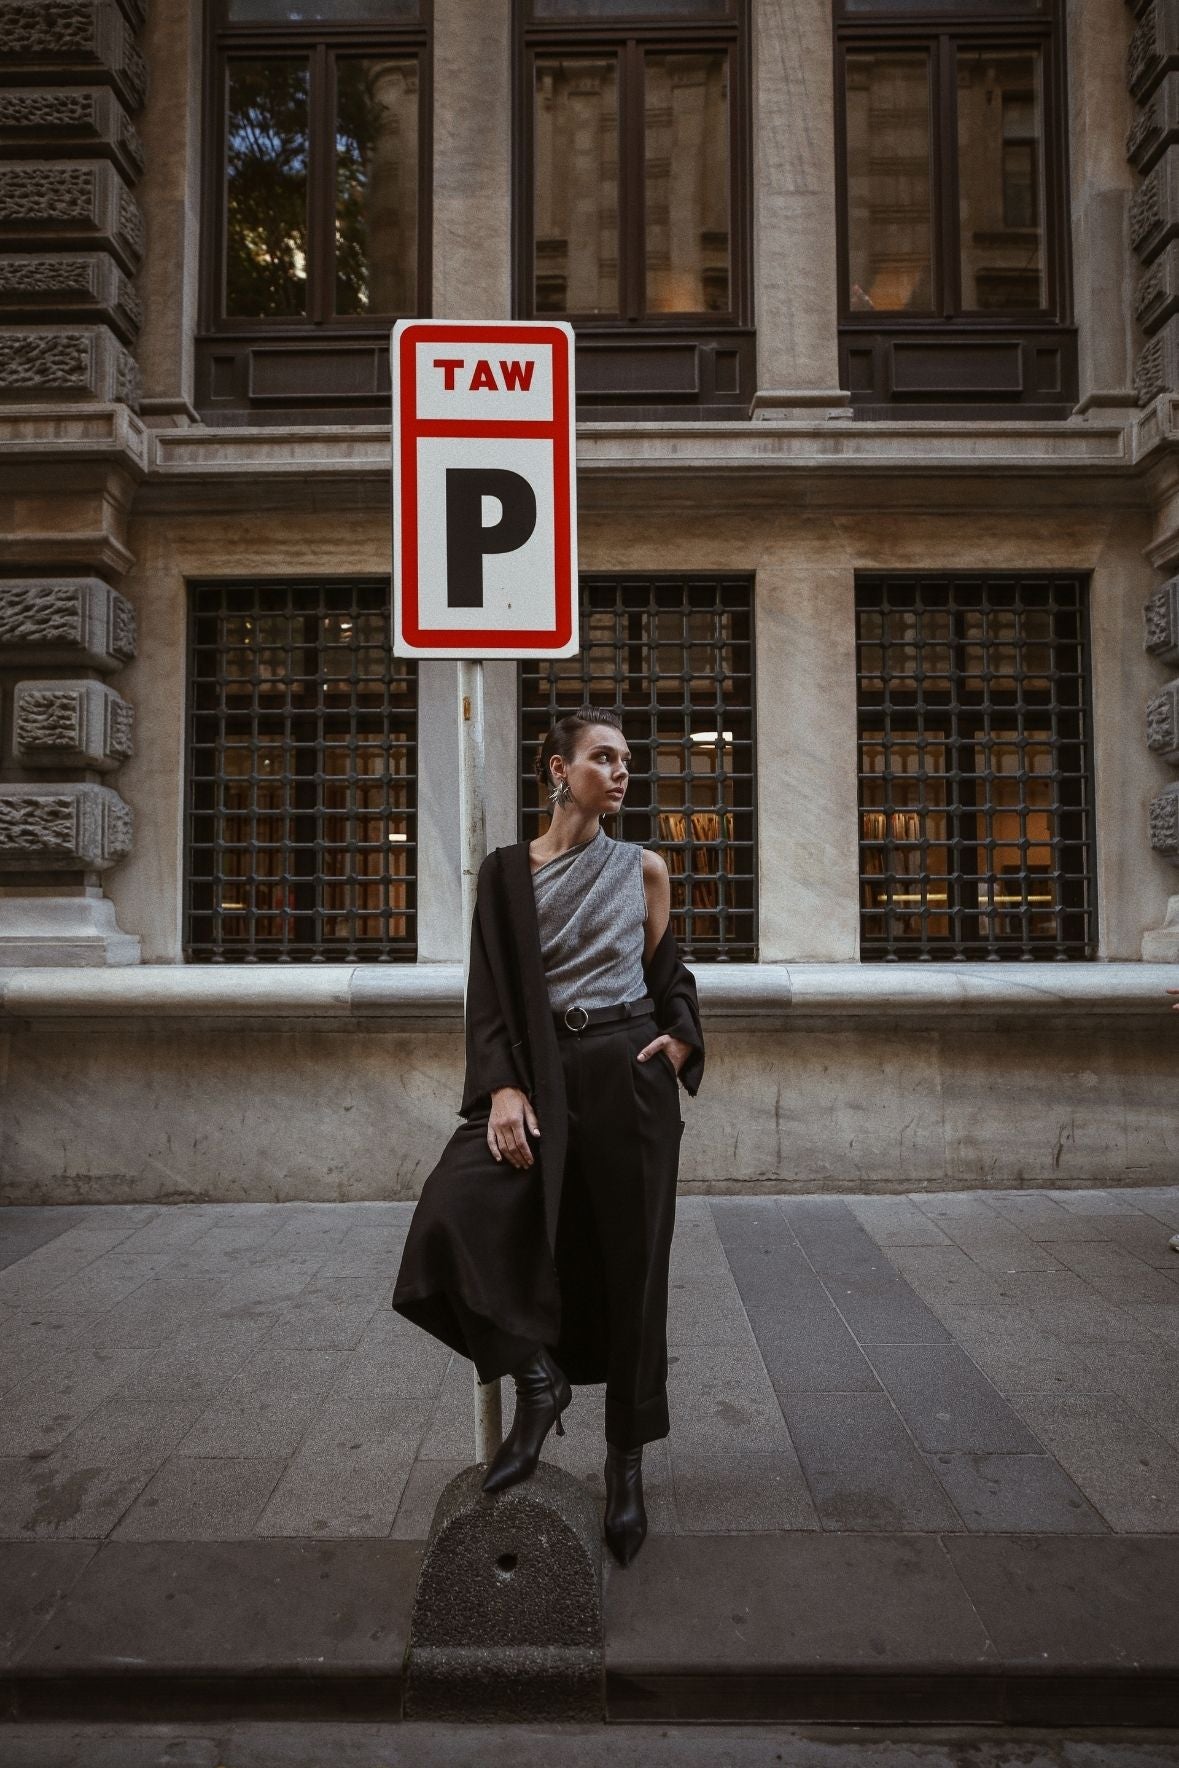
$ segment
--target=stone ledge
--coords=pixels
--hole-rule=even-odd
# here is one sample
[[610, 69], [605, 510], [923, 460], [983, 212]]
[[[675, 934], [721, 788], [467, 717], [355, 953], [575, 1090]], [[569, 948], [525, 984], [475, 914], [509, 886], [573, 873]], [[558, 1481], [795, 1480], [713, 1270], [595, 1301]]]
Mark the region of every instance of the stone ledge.
[[[1167, 987], [1179, 988], [1179, 964], [1004, 962], [990, 965], [949, 963], [890, 965], [772, 963], [692, 966], [705, 1019], [726, 1029], [783, 1029], [814, 1020], [922, 1023], [930, 1019], [1047, 1017], [1056, 1014], [1107, 1019], [1150, 1018], [1168, 1011]], [[462, 1023], [462, 966], [454, 962], [410, 965], [138, 965], [109, 970], [0, 967], [0, 1018], [186, 1019], [261, 1025], [304, 1019], [339, 1028], [381, 1022], [453, 1030]]]
[[[999, 471], [1013, 467], [1050, 473], [1083, 468], [1104, 471], [1133, 464], [1132, 440], [1123, 422], [995, 422], [991, 423], [806, 421], [579, 424], [577, 434], [579, 468], [590, 473], [624, 467], [670, 474], [703, 470], [769, 471], [808, 466], [919, 468], [928, 471]], [[389, 476], [391, 441], [387, 425], [312, 426], [154, 431], [150, 437], [152, 479], [218, 480], [243, 473], [280, 479], [313, 471]]]

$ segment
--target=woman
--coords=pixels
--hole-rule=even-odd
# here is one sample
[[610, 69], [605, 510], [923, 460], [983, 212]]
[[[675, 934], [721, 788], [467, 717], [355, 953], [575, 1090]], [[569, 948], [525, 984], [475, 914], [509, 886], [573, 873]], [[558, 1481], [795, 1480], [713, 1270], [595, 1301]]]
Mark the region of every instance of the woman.
[[466, 1002], [466, 1076], [459, 1114], [463, 1119], [425, 1183], [412, 1218], [391, 1306], [472, 1360], [483, 1383], [510, 1372], [515, 1382], [515, 1418], [482, 1483], [489, 1494], [534, 1473], [545, 1437], [571, 1400], [573, 1385], [606, 1382], [605, 1537], [620, 1564], [630, 1563], [646, 1535], [640, 1462], [644, 1443], [667, 1435], [667, 1281], [679, 1156], [679, 1084], [694, 1097], [704, 1070], [704, 1049], [694, 977], [679, 957], [670, 922], [670, 884], [665, 863], [655, 852], [606, 836], [599, 819], [623, 804], [631, 762], [616, 712], [584, 706], [554, 723], [537, 756], [536, 776], [548, 787], [552, 819], [542, 838], [494, 849], [479, 869]]

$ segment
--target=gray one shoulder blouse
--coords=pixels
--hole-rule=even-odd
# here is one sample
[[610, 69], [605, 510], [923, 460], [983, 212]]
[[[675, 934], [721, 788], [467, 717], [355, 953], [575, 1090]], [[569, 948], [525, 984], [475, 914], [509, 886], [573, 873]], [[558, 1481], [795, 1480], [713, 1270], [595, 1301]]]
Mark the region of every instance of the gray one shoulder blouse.
[[635, 843], [613, 840], [600, 828], [594, 837], [564, 852], [532, 874], [542, 955], [552, 1010], [560, 1012], [574, 1003], [590, 1009], [640, 998], [647, 992], [642, 963], [647, 903], [642, 880], [642, 847]]

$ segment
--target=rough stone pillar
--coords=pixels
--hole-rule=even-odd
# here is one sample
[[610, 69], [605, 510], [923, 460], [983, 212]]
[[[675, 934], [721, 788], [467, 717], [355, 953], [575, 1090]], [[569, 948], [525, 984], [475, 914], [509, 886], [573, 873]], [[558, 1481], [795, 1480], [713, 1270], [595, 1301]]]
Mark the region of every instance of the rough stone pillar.
[[[1179, 668], [1179, 577], [1173, 577], [1152, 596], [1145, 608], [1145, 650], [1169, 669]], [[1179, 675], [1171, 680], [1148, 702], [1146, 715], [1148, 748], [1166, 762], [1179, 768]], [[1150, 806], [1150, 843], [1155, 853], [1179, 867], [1179, 779], [1155, 796]], [[1163, 927], [1144, 934], [1142, 956], [1148, 961], [1179, 962], [1179, 893], [1171, 896]]]
[[832, 13], [828, 0], [760, 0], [754, 8], [753, 116], [755, 314], [758, 368], [752, 415], [763, 419], [850, 414], [850, 394], [839, 386], [838, 353]]
[[131, 811], [110, 781], [133, 744], [133, 709], [105, 679], [134, 655], [135, 627], [130, 606], [109, 580], [132, 562], [123, 538], [135, 463], [139, 378], [134, 349], [143, 314], [133, 279], [144, 251], [144, 222], [135, 194], [144, 154], [131, 118], [144, 102], [146, 69], [136, 38], [145, 18], [141, 0], [0, 0], [0, 222], [0, 430], [21, 445], [6, 477], [14, 519], [4, 539], [0, 625], [0, 964], [135, 963], [140, 943], [118, 930], [101, 876], [130, 849]]
[[[1141, 267], [1133, 309], [1143, 339], [1134, 374], [1140, 405], [1167, 404], [1179, 388], [1179, 7], [1174, 0], [1129, 0], [1135, 24], [1128, 51], [1125, 78], [1137, 107], [1126, 142], [1127, 157], [1139, 177], [1129, 210], [1129, 243]], [[1166, 666], [1179, 665], [1179, 578], [1171, 577], [1146, 603], [1146, 650]], [[1172, 679], [1150, 700], [1146, 710], [1146, 741], [1150, 751], [1169, 764], [1179, 765], [1179, 680]], [[1150, 805], [1149, 838], [1154, 854], [1179, 865], [1179, 780], [1157, 794]], [[1173, 895], [1162, 928], [1149, 931], [1143, 937], [1142, 958], [1154, 961], [1179, 961], [1179, 895]], [[1155, 540], [1154, 562], [1174, 565], [1174, 546]], [[1161, 487], [1174, 475], [1163, 468], [1154, 474]]]
[[1127, 80], [1138, 107], [1127, 138], [1127, 156], [1140, 177], [1129, 211], [1129, 241], [1142, 269], [1134, 302], [1135, 316], [1145, 339], [1137, 360], [1135, 379], [1140, 404], [1146, 405], [1162, 394], [1179, 390], [1179, 8], [1170, 0], [1132, 0], [1132, 11], [1137, 21], [1128, 52]]

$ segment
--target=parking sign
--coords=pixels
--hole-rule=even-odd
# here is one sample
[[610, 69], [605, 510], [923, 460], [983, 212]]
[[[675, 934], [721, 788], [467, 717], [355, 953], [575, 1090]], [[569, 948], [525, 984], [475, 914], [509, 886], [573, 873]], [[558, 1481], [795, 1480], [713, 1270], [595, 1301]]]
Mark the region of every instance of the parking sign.
[[393, 654], [404, 657], [532, 657], [572, 655], [578, 650], [573, 332], [562, 322], [463, 323], [415, 320], [398, 322], [393, 333]]

